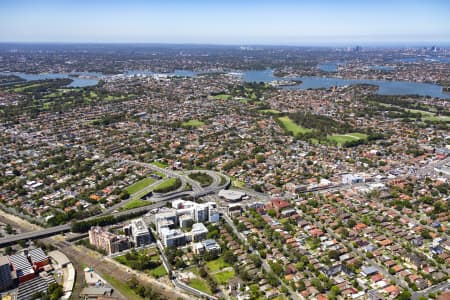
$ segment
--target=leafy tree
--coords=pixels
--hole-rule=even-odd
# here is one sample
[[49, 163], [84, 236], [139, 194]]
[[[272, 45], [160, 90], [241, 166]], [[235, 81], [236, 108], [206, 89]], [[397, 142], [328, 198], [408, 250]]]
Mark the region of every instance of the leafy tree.
[[237, 230], [241, 232], [246, 230], [247, 229], [245, 225], [243, 223], [239, 223], [237, 226]]
[[407, 300], [411, 299], [411, 293], [407, 290], [404, 291], [400, 294], [398, 295], [396, 299], [399, 300]]
[[276, 215], [276, 211], [273, 209], [271, 209], [267, 211], [267, 214], [272, 217], [275, 217]]
[[350, 219], [347, 224], [349, 228], [352, 228], [356, 226], [356, 221], [352, 219]]
[[10, 255], [13, 254], [14, 251], [13, 250], [11, 246], [7, 246], [4, 250], [4, 252], [6, 255]]
[[6, 233], [8, 234], [12, 234], [14, 231], [11, 225], [9, 224], [7, 224], [5, 228]]
[[223, 257], [224, 261], [229, 264], [232, 265], [237, 261], [237, 257], [229, 250], [225, 251], [224, 250]]
[[122, 200], [124, 200], [129, 198], [130, 196], [129, 192], [126, 190], [124, 190], [120, 193], [119, 198]]
[[340, 255], [339, 251], [335, 250], [330, 250], [328, 253], [328, 257], [331, 259], [337, 260], [338, 259]]
[[273, 262], [269, 263], [272, 270], [277, 276], [280, 276], [281, 275], [283, 271], [283, 267], [280, 263], [276, 262]]

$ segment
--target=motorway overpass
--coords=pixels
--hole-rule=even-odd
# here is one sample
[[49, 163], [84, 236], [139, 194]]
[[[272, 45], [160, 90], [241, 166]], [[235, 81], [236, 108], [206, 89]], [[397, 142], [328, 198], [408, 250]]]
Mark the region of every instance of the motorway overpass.
[[63, 224], [65, 225], [61, 225], [53, 227], [35, 231], [22, 233], [0, 239], [0, 247], [2, 247], [15, 244], [19, 241], [24, 240], [31, 240], [39, 238], [43, 238], [70, 231], [71, 225], [69, 224]]
[[[125, 162], [149, 167], [157, 171], [164, 173], [168, 176], [177, 177], [181, 179], [182, 181], [187, 182], [193, 187], [193, 191], [182, 191], [184, 190], [157, 195], [156, 193], [152, 198], [155, 203], [145, 206], [115, 213], [110, 213], [110, 210], [107, 210], [102, 214], [85, 219], [86, 220], [94, 219], [106, 215], [110, 215], [119, 216], [139, 212], [147, 211], [164, 206], [167, 201], [183, 197], [190, 196], [194, 198], [198, 198], [210, 194], [214, 193], [230, 185], [230, 178], [217, 172], [207, 170], [191, 171], [187, 171], [186, 173], [190, 173], [201, 172], [210, 175], [213, 179], [213, 183], [209, 186], [204, 188], [200, 187], [199, 183], [193, 180], [186, 175], [182, 175], [170, 170], [160, 168], [151, 164], [147, 164], [134, 161], [123, 161]], [[70, 232], [71, 227], [70, 223], [49, 228], [18, 234], [0, 239], [0, 247], [12, 245], [22, 240], [32, 240], [47, 237], [66, 232]], [[223, 183], [221, 177], [225, 179]]]
[[[22, 233], [0, 239], [0, 247], [4, 247], [10, 245], [12, 245], [22, 240], [32, 240], [36, 239], [43, 238], [70, 231], [71, 227], [71, 223], [43, 229], [29, 232]], [[113, 213], [110, 215], [118, 216], [130, 214], [134, 213], [139, 212], [149, 211], [153, 209], [163, 207], [166, 201], [162, 200], [159, 202], [155, 203], [145, 206], [115, 213]], [[105, 215], [97, 215], [84, 220], [89, 220], [104, 216]]]

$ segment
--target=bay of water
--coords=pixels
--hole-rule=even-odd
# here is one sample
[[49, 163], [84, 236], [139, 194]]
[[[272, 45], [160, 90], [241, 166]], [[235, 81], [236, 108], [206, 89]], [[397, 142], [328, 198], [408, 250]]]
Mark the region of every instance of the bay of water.
[[[249, 70], [241, 72], [243, 81], [250, 82], [268, 82], [276, 80], [301, 80], [303, 83], [293, 86], [283, 87], [286, 89], [308, 89], [329, 88], [335, 86], [345, 86], [357, 84], [370, 84], [379, 86], [377, 93], [383, 95], [416, 95], [436, 97], [450, 99], [450, 94], [443, 93], [440, 85], [425, 83], [402, 81], [370, 80], [361, 80], [345, 79], [329, 77], [316, 77], [312, 76], [302, 77], [283, 78], [275, 77], [272, 69], [264, 70]], [[84, 87], [96, 85], [100, 79], [107, 76], [97, 73], [73, 73], [82, 76], [92, 76], [96, 78], [88, 78], [72, 77], [65, 73], [44, 73], [40, 74], [18, 73], [12, 72], [10, 73], [0, 73], [3, 75], [16, 75], [26, 80], [38, 80], [64, 78], [70, 78], [74, 81], [67, 87]], [[168, 76], [175, 76], [192, 77], [197, 75], [197, 72], [186, 70], [176, 70], [172, 73], [167, 73]], [[134, 70], [130, 70], [124, 75], [135, 75], [139, 74], [154, 75], [158, 73], [150, 71]]]
[[24, 79], [28, 81], [40, 80], [55, 79], [69, 78], [73, 80], [67, 87], [84, 87], [96, 85], [99, 81], [98, 77], [99, 78], [103, 77], [103, 75], [99, 73], [82, 72], [74, 73], [71, 75], [91, 76], [97, 78], [84, 78], [68, 76], [72, 74], [64, 73], [41, 73], [37, 74], [16, 72], [2, 72], [1, 75], [15, 75]]
[[371, 80], [363, 80], [345, 79], [329, 77], [314, 77], [316, 76], [298, 77], [280, 78], [273, 76], [272, 70], [265, 70], [261, 71], [248, 71], [243, 73], [243, 80], [249, 82], [268, 82], [276, 80], [300, 80], [303, 82], [297, 85], [284, 87], [286, 89], [302, 89], [300, 90], [310, 89], [329, 88], [335, 86], [346, 86], [358, 84], [369, 84], [379, 86], [377, 93], [383, 95], [416, 95], [436, 97], [450, 99], [450, 94], [443, 93], [441, 85], [434, 84], [403, 81]]

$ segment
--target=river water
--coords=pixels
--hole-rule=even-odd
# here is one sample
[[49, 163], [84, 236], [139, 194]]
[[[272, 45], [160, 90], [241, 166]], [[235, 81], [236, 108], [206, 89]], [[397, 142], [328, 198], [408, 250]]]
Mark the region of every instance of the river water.
[[284, 87], [287, 89], [299, 89], [303, 90], [308, 89], [329, 88], [335, 86], [345, 86], [357, 84], [366, 84], [377, 85], [379, 88], [377, 93], [381, 95], [416, 95], [427, 96], [450, 99], [450, 94], [442, 93], [442, 87], [436, 84], [422, 83], [407, 81], [367, 80], [363, 79], [359, 80], [330, 77], [317, 77], [313, 76], [299, 77], [279, 78], [274, 76], [272, 70], [268, 69], [269, 70], [255, 71], [249, 71], [243, 72], [243, 80], [249, 82], [267, 82], [284, 79], [285, 80], [300, 80], [303, 82], [295, 86]]
[[[329, 88], [335, 86], [345, 86], [357, 84], [370, 84], [379, 86], [377, 93], [383, 95], [416, 95], [427, 96], [450, 99], [450, 94], [443, 93], [441, 85], [404, 81], [370, 80], [363, 80], [346, 79], [331, 77], [318, 77], [312, 76], [302, 77], [280, 78], [274, 76], [270, 68], [265, 70], [252, 70], [240, 71], [243, 80], [247, 82], [268, 82], [276, 80], [299, 80], [303, 82], [294, 86], [283, 87], [286, 89], [308, 89]], [[0, 73], [1, 74], [16, 75], [27, 80], [37, 80], [61, 78], [70, 78], [74, 81], [67, 87], [84, 87], [96, 85], [99, 80], [108, 76], [98, 73], [73, 73], [82, 77], [73, 77], [66, 73], [44, 73], [40, 74], [18, 73]], [[192, 77], [197, 75], [197, 72], [186, 70], [175, 70], [173, 73], [165, 74], [169, 76], [177, 76]], [[123, 75], [155, 75], [156, 73], [149, 71], [135, 70], [131, 70]], [[327, 66], [330, 71], [331, 66]]]

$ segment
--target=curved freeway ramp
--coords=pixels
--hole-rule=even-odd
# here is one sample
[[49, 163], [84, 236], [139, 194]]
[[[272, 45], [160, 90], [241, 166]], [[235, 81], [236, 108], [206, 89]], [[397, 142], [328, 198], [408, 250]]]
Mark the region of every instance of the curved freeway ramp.
[[[218, 172], [207, 170], [199, 170], [185, 171], [185, 173], [205, 173], [213, 178], [213, 183], [207, 187], [202, 188], [198, 182], [190, 178], [186, 175], [182, 175], [172, 171], [160, 168], [151, 164], [147, 164], [133, 161], [127, 161], [125, 162], [138, 164], [147, 166], [164, 173], [169, 176], [180, 178], [184, 184], [181, 186], [185, 186], [186, 182], [192, 185], [193, 190], [191, 191], [179, 190], [163, 194], [154, 195], [152, 199], [154, 203], [133, 209], [118, 212], [116, 213], [111, 213], [116, 216], [125, 215], [137, 212], [145, 211], [149, 211], [155, 208], [164, 206], [166, 201], [172, 200], [177, 198], [189, 196], [197, 198], [217, 192], [230, 186], [231, 181], [229, 177]], [[2, 247], [14, 244], [21, 240], [32, 240], [40, 238], [47, 237], [66, 232], [70, 232], [71, 227], [70, 223], [30, 232], [27, 232], [0, 239], [0, 247]], [[105, 211], [104, 213], [85, 219], [88, 220], [111, 214], [109, 211]]]

